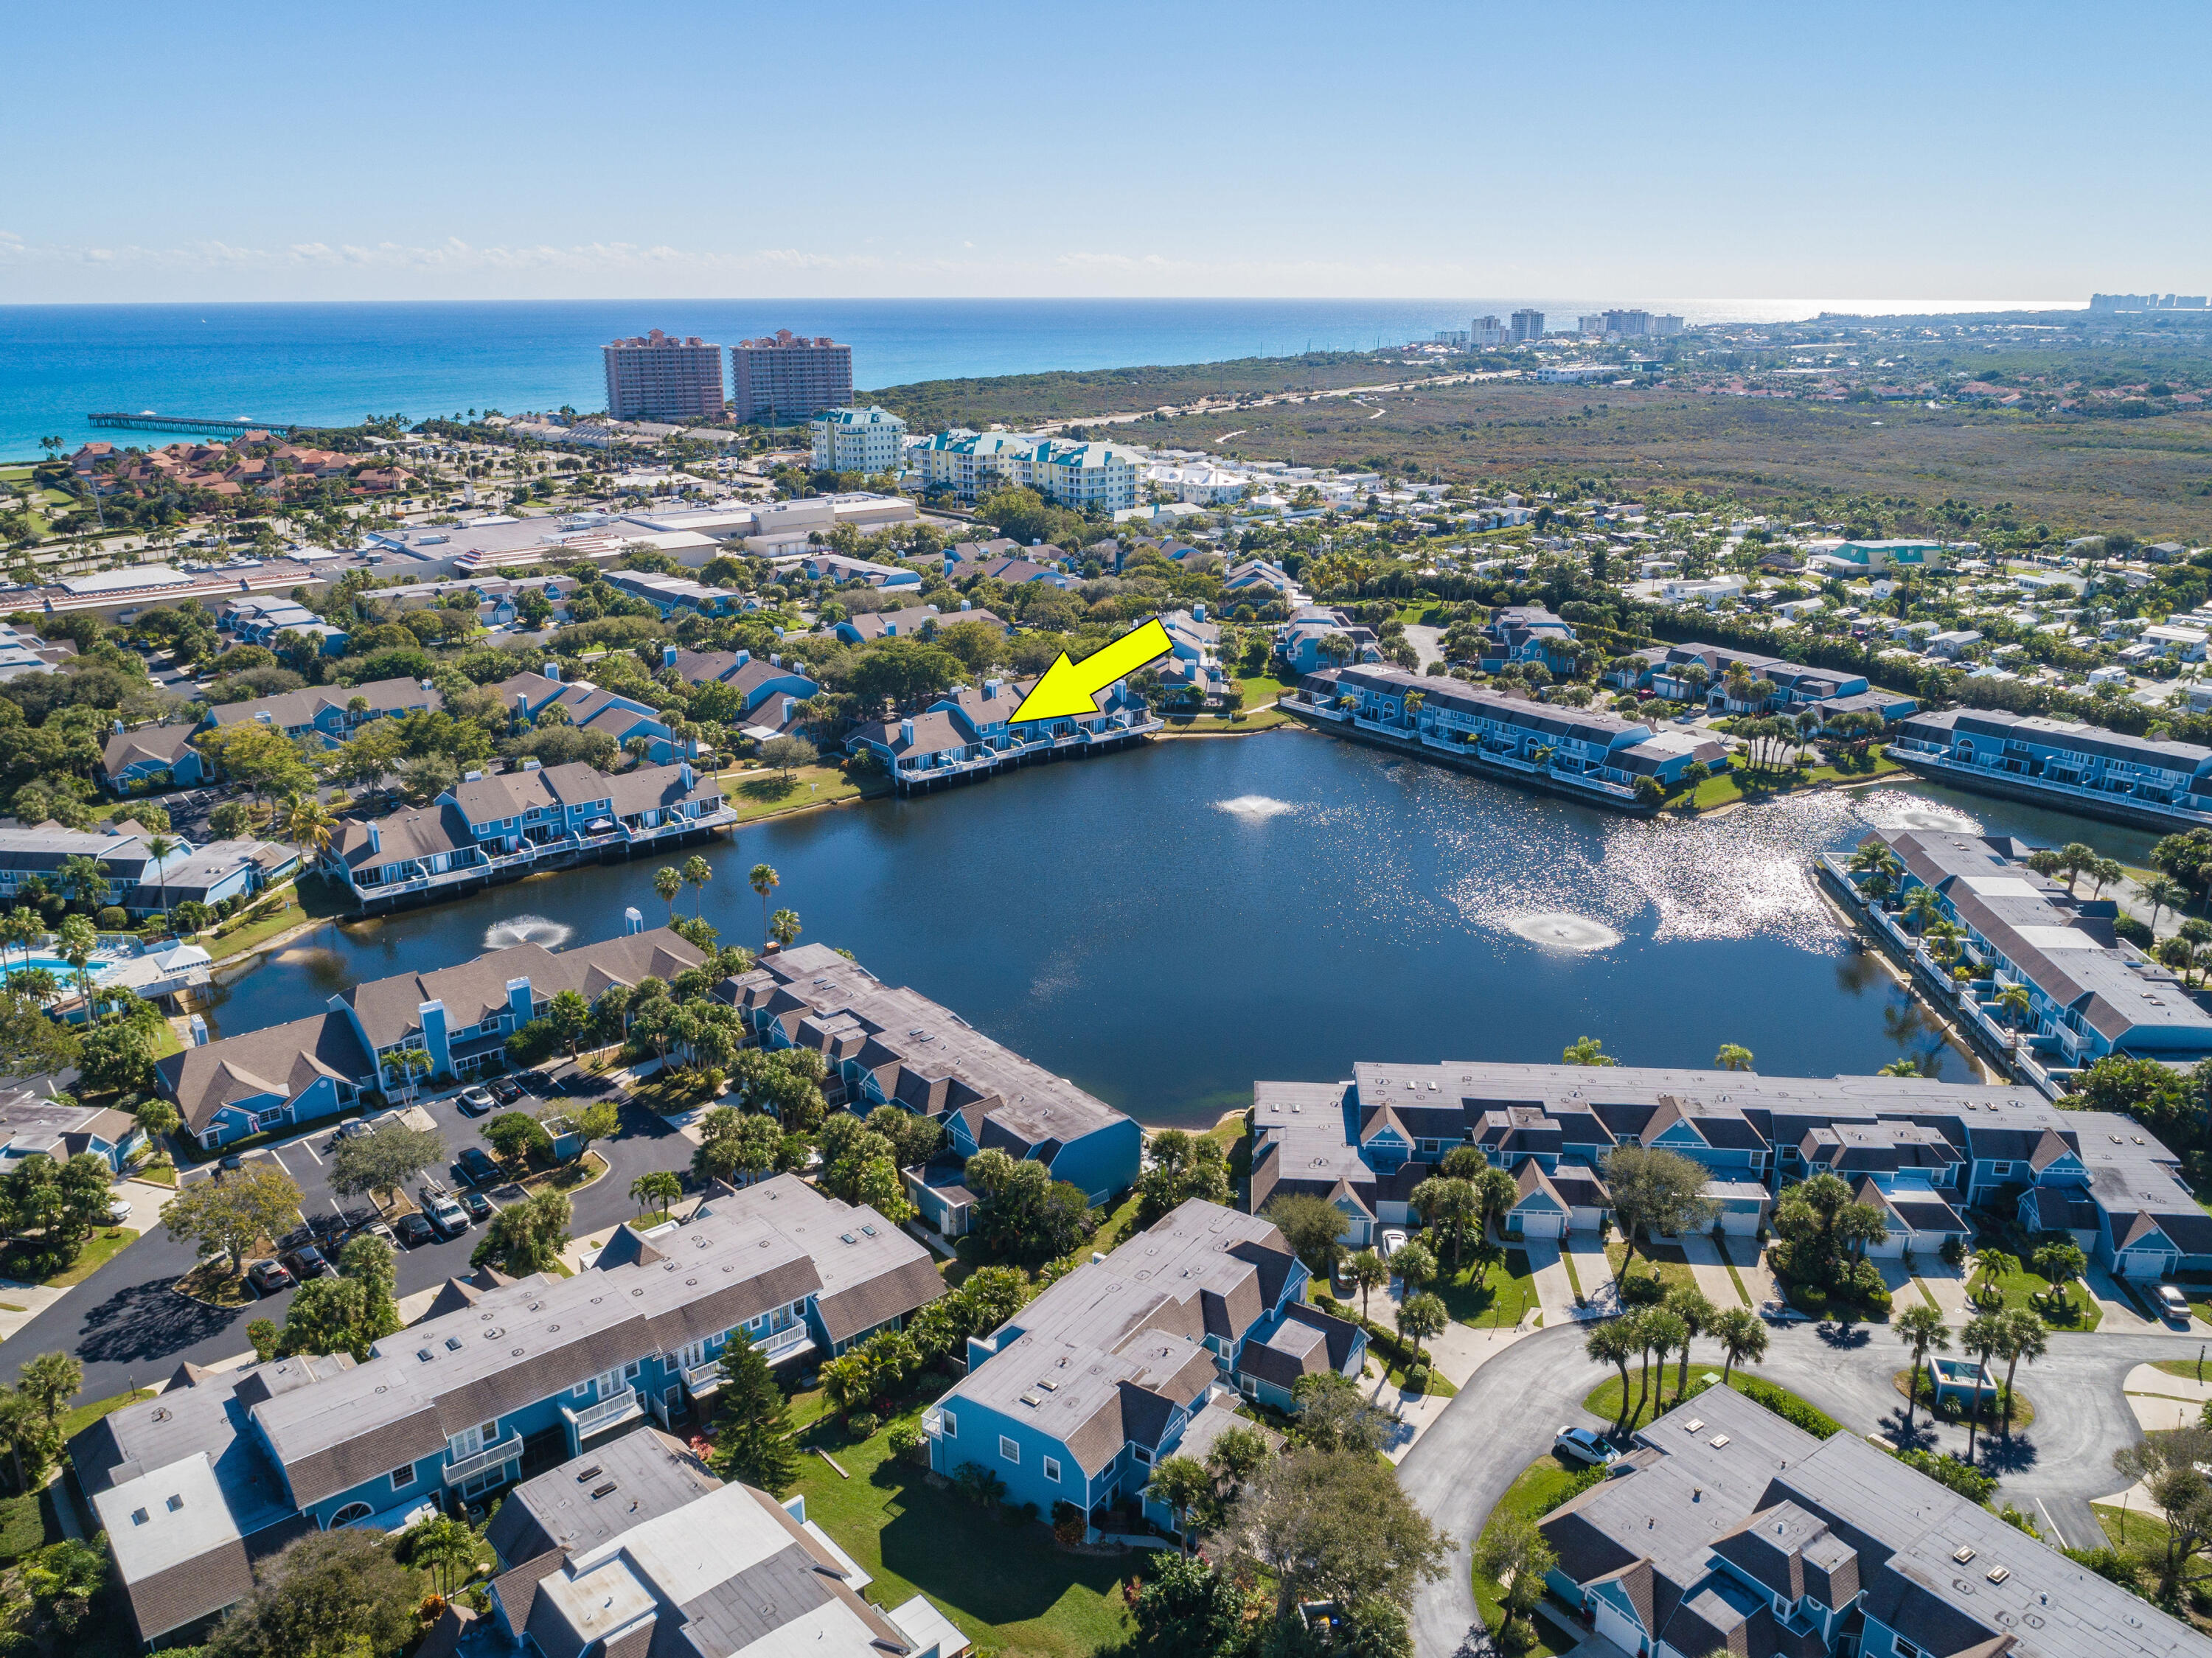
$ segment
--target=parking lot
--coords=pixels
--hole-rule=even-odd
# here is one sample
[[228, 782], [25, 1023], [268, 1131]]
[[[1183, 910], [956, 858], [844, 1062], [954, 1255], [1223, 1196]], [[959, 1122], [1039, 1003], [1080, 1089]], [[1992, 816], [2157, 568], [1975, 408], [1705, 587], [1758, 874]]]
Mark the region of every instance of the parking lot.
[[[622, 1131], [614, 1140], [594, 1142], [591, 1150], [608, 1161], [610, 1171], [591, 1185], [571, 1193], [574, 1236], [583, 1237], [629, 1218], [635, 1210], [627, 1193], [636, 1175], [653, 1168], [672, 1168], [686, 1174], [692, 1145], [654, 1113], [629, 1104], [617, 1091], [611, 1094], [621, 1107]], [[377, 1216], [368, 1198], [342, 1199], [331, 1188], [330, 1177], [341, 1125], [332, 1121], [278, 1143], [243, 1153], [240, 1161], [248, 1168], [265, 1161], [283, 1169], [301, 1189], [301, 1218], [332, 1244], [322, 1251], [329, 1258], [344, 1236]], [[428, 1170], [404, 1193], [410, 1206], [418, 1203], [417, 1187], [435, 1179], [458, 1193], [469, 1187], [455, 1161], [468, 1146], [490, 1151], [480, 1131], [499, 1112], [517, 1111], [532, 1116], [578, 1103], [565, 1094], [544, 1098], [532, 1093], [476, 1118], [462, 1112], [459, 1090], [418, 1098], [410, 1108], [425, 1113], [443, 1138], [449, 1161], [444, 1168]], [[459, 1235], [398, 1250], [397, 1294], [403, 1298], [465, 1273], [483, 1227], [475, 1224]], [[521, 1198], [520, 1189], [504, 1183], [477, 1188], [495, 1210]], [[281, 1320], [290, 1292], [283, 1290], [265, 1297], [256, 1315]], [[218, 1176], [221, 1165], [213, 1162], [183, 1173], [185, 1183]], [[398, 1114], [396, 1107], [372, 1121], [380, 1122]]]

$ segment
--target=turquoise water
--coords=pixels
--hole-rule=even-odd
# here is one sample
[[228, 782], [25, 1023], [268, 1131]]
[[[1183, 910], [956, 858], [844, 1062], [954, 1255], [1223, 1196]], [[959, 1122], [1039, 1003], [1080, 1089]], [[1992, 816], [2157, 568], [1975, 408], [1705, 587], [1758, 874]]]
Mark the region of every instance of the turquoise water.
[[[59, 435], [69, 446], [103, 435], [83, 419], [91, 411], [149, 410], [205, 417], [342, 422], [399, 411], [416, 419], [477, 409], [599, 409], [605, 401], [599, 347], [609, 338], [658, 327], [724, 343], [787, 327], [853, 344], [856, 386], [866, 389], [926, 380], [1393, 346], [1533, 304], [1557, 327], [1598, 305], [1589, 300], [1492, 298], [1451, 301], [829, 301], [743, 300], [0, 307], [0, 459], [34, 457], [40, 436]], [[1627, 301], [1700, 321], [1797, 318], [1853, 306], [1834, 300]]]

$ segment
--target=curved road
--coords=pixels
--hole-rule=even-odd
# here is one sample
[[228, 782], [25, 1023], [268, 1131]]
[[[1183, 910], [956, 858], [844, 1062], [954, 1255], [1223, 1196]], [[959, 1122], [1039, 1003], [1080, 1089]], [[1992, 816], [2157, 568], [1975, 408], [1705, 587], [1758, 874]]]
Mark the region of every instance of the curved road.
[[[1484, 1364], [1406, 1457], [1398, 1477], [1409, 1498], [1453, 1538], [1455, 1546], [1444, 1577], [1423, 1588], [1413, 1609], [1413, 1631], [1420, 1658], [1492, 1650], [1478, 1619], [1470, 1578], [1471, 1547], [1487, 1515], [1522, 1468], [1547, 1452], [1560, 1424], [1604, 1425], [1579, 1408], [1579, 1400], [1612, 1370], [1583, 1357], [1582, 1327], [1563, 1326], [1528, 1335]], [[2002, 1479], [1999, 1497], [2032, 1512], [2045, 1533], [2077, 1547], [2099, 1533], [2089, 1503], [2127, 1484], [2112, 1471], [2112, 1453], [2136, 1442], [2141, 1434], [2123, 1395], [2124, 1379], [2135, 1365], [2154, 1358], [2197, 1358], [2200, 1339], [2179, 1334], [2090, 1337], [2058, 1333], [2045, 1359], [2021, 1366], [2016, 1384], [2038, 1412], [2033, 1426], [1986, 1448], [1977, 1459]], [[1903, 1438], [1904, 1407], [1892, 1379], [1911, 1357], [1884, 1327], [1857, 1327], [1847, 1332], [1804, 1326], [1772, 1332], [1769, 1357], [1753, 1371], [1795, 1391], [1853, 1430]], [[1966, 1450], [1964, 1431], [1931, 1424], [1924, 1412], [1916, 1412], [1911, 1443], [1923, 1448]], [[1692, 1370], [1718, 1369], [1717, 1354], [1706, 1363], [1692, 1358]]]

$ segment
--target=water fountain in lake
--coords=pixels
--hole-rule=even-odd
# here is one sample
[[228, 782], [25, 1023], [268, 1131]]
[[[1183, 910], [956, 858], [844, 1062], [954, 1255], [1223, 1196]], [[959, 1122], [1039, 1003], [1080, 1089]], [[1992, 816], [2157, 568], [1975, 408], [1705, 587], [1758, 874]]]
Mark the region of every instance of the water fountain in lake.
[[532, 943], [548, 950], [559, 948], [572, 937], [573, 928], [535, 914], [526, 914], [499, 920], [486, 930], [481, 944], [487, 950], [496, 950]]
[[1557, 912], [1522, 915], [1507, 922], [1508, 930], [1527, 941], [1546, 947], [1580, 953], [1589, 953], [1616, 948], [1622, 941], [1622, 935], [1599, 920], [1574, 914]]
[[1293, 804], [1264, 795], [1249, 794], [1213, 802], [1216, 809], [1246, 821], [1256, 823], [1295, 812], [1297, 809]]

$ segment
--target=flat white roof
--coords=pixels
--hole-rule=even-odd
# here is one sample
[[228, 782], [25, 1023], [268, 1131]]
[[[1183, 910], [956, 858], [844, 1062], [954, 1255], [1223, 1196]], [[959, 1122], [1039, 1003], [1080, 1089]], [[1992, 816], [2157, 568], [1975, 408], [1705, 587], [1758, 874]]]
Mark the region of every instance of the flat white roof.
[[204, 1452], [197, 1452], [184, 1460], [96, 1494], [93, 1503], [125, 1582], [135, 1583], [204, 1555], [222, 1544], [241, 1538]]
[[164, 564], [137, 566], [66, 579], [57, 584], [71, 593], [84, 594], [191, 583], [196, 578]]

